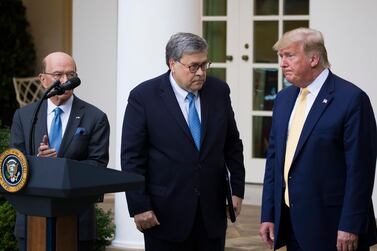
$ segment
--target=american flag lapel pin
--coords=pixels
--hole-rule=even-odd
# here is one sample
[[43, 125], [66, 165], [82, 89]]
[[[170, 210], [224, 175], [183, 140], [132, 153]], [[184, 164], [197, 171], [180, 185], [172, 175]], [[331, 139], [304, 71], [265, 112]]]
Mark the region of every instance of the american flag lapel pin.
[[322, 103], [327, 104], [328, 100], [327, 99], [323, 99]]
[[80, 119], [80, 116], [76, 116], [76, 119]]

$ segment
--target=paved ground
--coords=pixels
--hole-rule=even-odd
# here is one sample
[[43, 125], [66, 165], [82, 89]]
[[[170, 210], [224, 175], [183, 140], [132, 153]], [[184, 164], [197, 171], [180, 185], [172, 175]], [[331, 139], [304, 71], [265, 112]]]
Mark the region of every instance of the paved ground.
[[[260, 207], [251, 205], [243, 205], [241, 216], [237, 220], [237, 222], [233, 224], [229, 222], [227, 234], [226, 245], [226, 251], [270, 251], [271, 249], [266, 248], [260, 239], [259, 234]], [[105, 201], [102, 206], [104, 209], [113, 208], [114, 203], [114, 199], [112, 195], [105, 195]], [[123, 249], [115, 248], [110, 246], [105, 251], [135, 251], [137, 250]], [[371, 251], [377, 251], [377, 244], [371, 248]], [[284, 251], [287, 249], [283, 248], [278, 251]]]

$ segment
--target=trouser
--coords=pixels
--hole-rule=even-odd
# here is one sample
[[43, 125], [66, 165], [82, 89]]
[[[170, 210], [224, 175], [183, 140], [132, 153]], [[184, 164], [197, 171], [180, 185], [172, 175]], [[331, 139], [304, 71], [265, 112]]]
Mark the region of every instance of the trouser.
[[174, 242], [166, 240], [159, 239], [154, 237], [144, 233], [145, 245], [145, 251], [224, 251], [225, 243], [225, 231], [223, 236], [219, 238], [211, 238], [209, 237], [204, 225], [203, 218], [199, 204], [197, 210], [194, 225], [188, 237], [184, 241], [180, 242]]

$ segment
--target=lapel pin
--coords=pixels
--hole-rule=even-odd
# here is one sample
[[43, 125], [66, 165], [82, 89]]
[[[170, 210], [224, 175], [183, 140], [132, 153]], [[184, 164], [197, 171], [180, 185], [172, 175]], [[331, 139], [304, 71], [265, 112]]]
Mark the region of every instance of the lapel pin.
[[327, 104], [328, 100], [327, 99], [323, 99], [322, 103]]
[[76, 119], [80, 119], [80, 117], [78, 116], [76, 116]]

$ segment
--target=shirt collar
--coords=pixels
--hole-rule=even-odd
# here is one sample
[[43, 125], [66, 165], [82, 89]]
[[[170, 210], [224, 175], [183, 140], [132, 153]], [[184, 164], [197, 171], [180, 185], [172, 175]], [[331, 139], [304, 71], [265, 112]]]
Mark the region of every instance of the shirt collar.
[[[187, 95], [189, 92], [184, 89], [178, 85], [178, 84], [175, 80], [172, 75], [172, 72], [170, 72], [169, 79], [174, 92], [177, 98], [184, 100], [186, 99]], [[196, 97], [198, 96], [198, 92], [196, 91], [197, 92], [192, 92], [195, 96]]]
[[[71, 109], [74, 97], [74, 95], [70, 95], [72, 96], [63, 104], [58, 107], [61, 108], [63, 112], [63, 113], [67, 114], [70, 109]], [[52, 113], [57, 106], [54, 104], [52, 102], [49, 98], [47, 101], [48, 102], [48, 106], [47, 110], [48, 114]]]
[[329, 74], [329, 69], [324, 69], [317, 77], [307, 88], [312, 95], [313, 93], [316, 97], [317, 96], [320, 90], [327, 78]]

